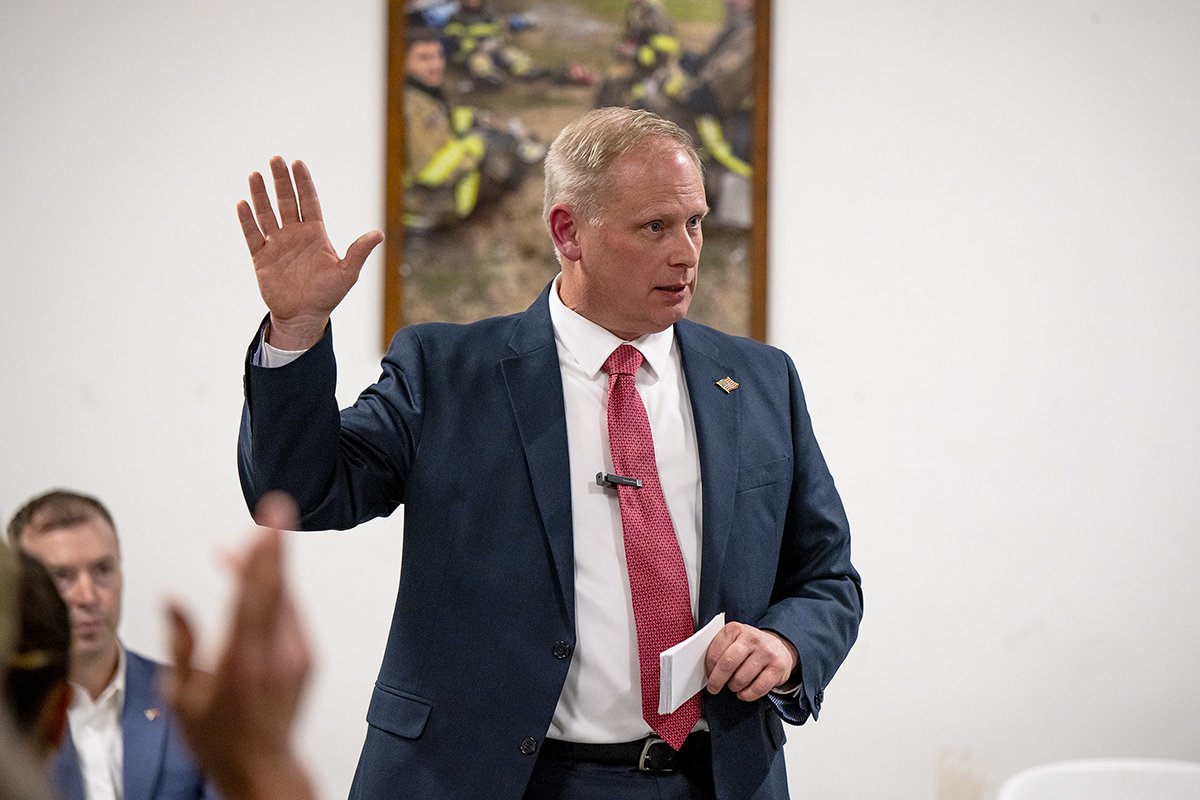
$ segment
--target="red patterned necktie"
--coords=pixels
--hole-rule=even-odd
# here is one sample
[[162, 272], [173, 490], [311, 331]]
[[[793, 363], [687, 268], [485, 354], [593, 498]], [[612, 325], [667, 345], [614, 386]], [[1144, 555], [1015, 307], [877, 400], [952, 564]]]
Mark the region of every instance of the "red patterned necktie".
[[617, 485], [638, 645], [643, 717], [653, 730], [677, 751], [700, 717], [700, 698], [698, 692], [670, 715], [658, 715], [661, 652], [692, 635], [694, 631], [687, 574], [659, 480], [651, 429], [645, 408], [635, 385], [635, 375], [644, 358], [636, 348], [623, 343], [607, 359], [602, 369], [609, 375], [608, 426], [614, 470], [620, 476], [642, 479], [642, 488]]

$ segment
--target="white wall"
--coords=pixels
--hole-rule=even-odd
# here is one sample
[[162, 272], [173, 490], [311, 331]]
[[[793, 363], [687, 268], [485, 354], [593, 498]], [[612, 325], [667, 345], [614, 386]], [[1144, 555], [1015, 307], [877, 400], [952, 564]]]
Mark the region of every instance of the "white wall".
[[[770, 336], [798, 360], [821, 439], [850, 511], [868, 608], [859, 645], [828, 691], [822, 720], [793, 731], [788, 748], [794, 794], [814, 798], [989, 798], [1007, 772], [1054, 757], [1118, 754], [1200, 758], [1200, 618], [1195, 573], [1200, 560], [1200, 158], [1200, 6], [1189, 1], [775, 2]], [[92, 490], [110, 502], [124, 537], [128, 586], [123, 637], [136, 648], [163, 656], [160, 598], [172, 593], [196, 608], [210, 635], [219, 627], [227, 586], [216, 553], [243, 540], [247, 524], [233, 467], [242, 351], [262, 311], [233, 212], [248, 173], [275, 153], [307, 159], [316, 176], [335, 243], [382, 224], [383, 3], [371, 2], [45, 3], [9, 4], [0, 31], [0, 359], [7, 395], [0, 421], [0, 516], [52, 484]], [[327, 797], [343, 797], [352, 773], [398, 576], [399, 515], [349, 533], [293, 536], [292, 566], [322, 659], [301, 736]], [[377, 373], [381, 262], [377, 256], [336, 318], [343, 401]]]

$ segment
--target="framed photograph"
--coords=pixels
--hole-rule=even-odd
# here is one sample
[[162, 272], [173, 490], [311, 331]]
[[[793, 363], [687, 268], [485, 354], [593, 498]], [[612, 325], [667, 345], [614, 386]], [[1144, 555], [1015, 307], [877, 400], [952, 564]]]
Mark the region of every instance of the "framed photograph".
[[403, 325], [431, 321], [463, 322], [524, 310], [559, 270], [542, 212], [544, 154], [562, 126], [593, 107], [615, 105], [647, 108], [675, 121], [690, 132], [703, 158], [708, 204], [698, 284], [688, 318], [732, 333], [765, 340], [770, 0], [455, 0], [389, 0], [384, 347]]

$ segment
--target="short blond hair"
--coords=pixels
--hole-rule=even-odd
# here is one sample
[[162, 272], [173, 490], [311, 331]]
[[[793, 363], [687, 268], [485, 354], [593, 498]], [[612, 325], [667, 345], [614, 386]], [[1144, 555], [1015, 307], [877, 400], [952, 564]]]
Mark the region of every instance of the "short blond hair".
[[550, 147], [544, 161], [545, 183], [543, 218], [548, 221], [550, 209], [558, 203], [568, 204], [584, 219], [593, 224], [599, 221], [604, 191], [608, 181], [607, 170], [613, 161], [628, 152], [655, 143], [664, 143], [686, 154], [703, 176], [703, 166], [689, 134], [676, 124], [649, 111], [619, 107], [604, 107], [586, 113], [563, 128]]

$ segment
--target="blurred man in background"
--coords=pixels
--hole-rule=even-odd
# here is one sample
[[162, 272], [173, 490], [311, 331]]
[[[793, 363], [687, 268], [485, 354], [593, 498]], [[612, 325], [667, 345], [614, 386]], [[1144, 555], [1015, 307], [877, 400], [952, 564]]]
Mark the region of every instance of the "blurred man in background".
[[193, 761], [157, 688], [162, 666], [123, 647], [117, 636], [121, 610], [123, 582], [119, 545], [113, 519], [100, 500], [78, 493], [56, 489], [31, 500], [13, 516], [8, 528], [10, 542], [45, 565], [69, 611], [71, 630], [70, 680], [73, 690], [69, 713], [69, 734], [54, 757], [52, 777], [67, 800], [119, 800], [123, 798], [151, 800], [192, 800], [216, 795]]

